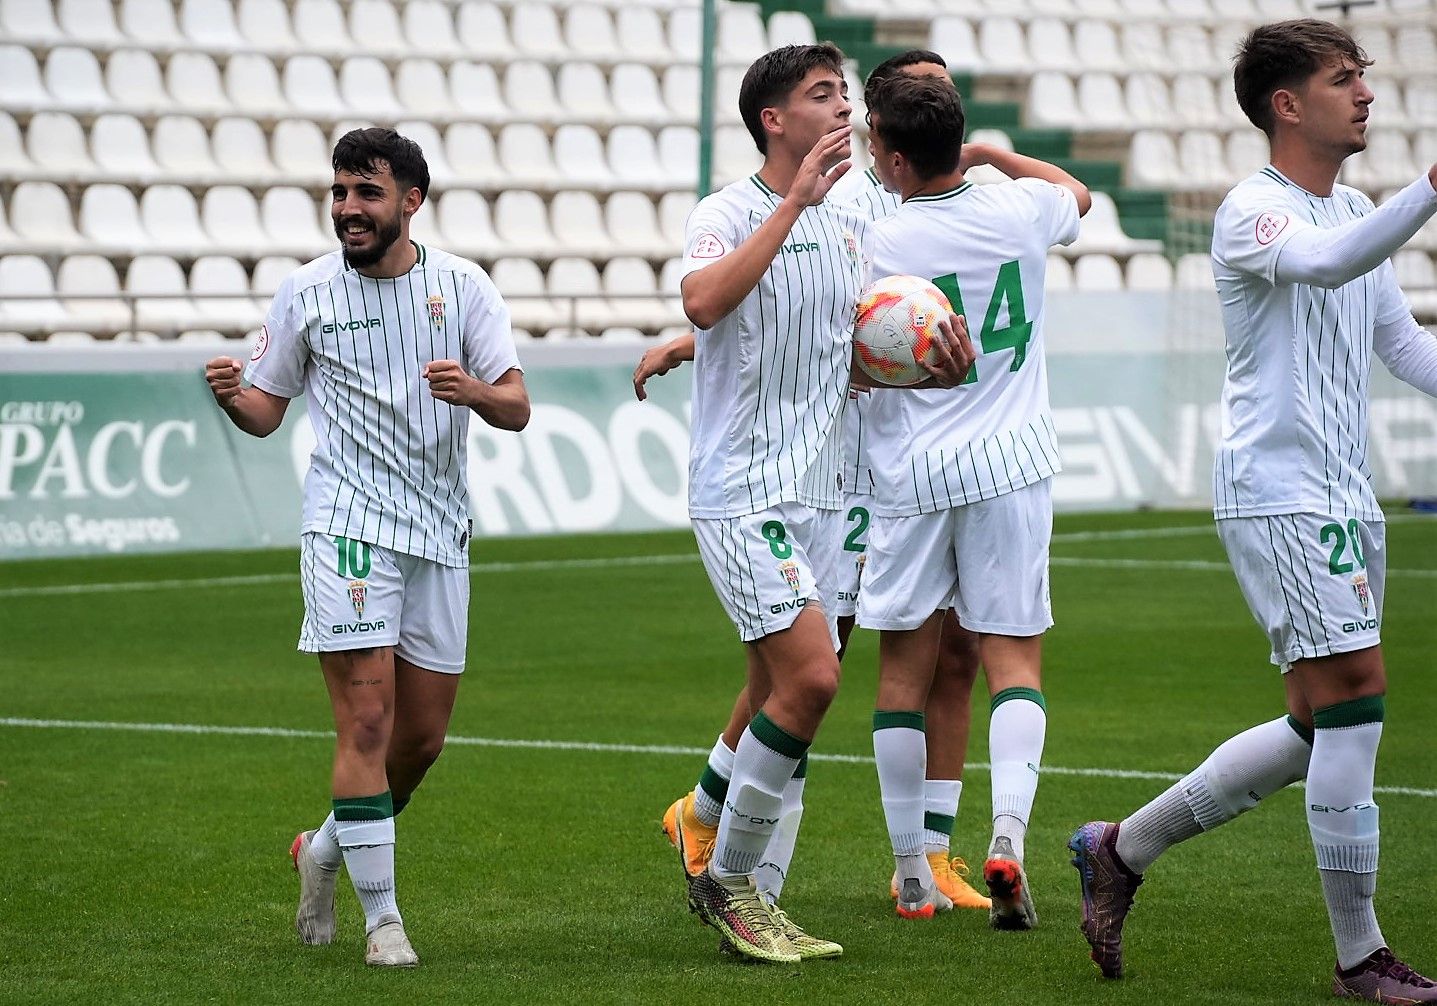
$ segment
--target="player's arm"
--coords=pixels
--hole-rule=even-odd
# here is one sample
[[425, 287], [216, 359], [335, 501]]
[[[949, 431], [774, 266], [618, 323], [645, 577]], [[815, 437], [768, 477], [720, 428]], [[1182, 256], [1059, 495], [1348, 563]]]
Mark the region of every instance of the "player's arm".
[[991, 165], [1012, 179], [1031, 177], [1052, 183], [1070, 191], [1075, 197], [1079, 216], [1085, 215], [1091, 207], [1092, 201], [1089, 190], [1082, 182], [1060, 167], [1040, 159], [1006, 150], [993, 144], [981, 143], [965, 143], [960, 154], [960, 169], [964, 171], [981, 164]]
[[1437, 398], [1437, 336], [1421, 327], [1414, 317], [1409, 313], [1396, 320], [1375, 326], [1373, 344], [1374, 351], [1393, 375], [1413, 387]]
[[272, 394], [254, 386], [245, 387], [242, 383], [243, 366], [238, 360], [228, 357], [219, 357], [206, 362], [205, 378], [218, 405], [239, 430], [257, 437], [265, 438], [280, 426], [290, 399]]
[[429, 381], [431, 395], [438, 400], [472, 409], [485, 423], [495, 428], [517, 432], [525, 428], [531, 415], [531, 405], [521, 370], [510, 368], [491, 384], [467, 373], [457, 360], [438, 360], [425, 365], [422, 376]]
[[695, 335], [691, 332], [672, 339], [660, 346], [652, 347], [644, 352], [635, 370], [633, 377], [633, 386], [638, 401], [646, 400], [645, 384], [650, 377], [664, 375], [687, 361], [692, 361], [695, 356]]
[[788, 192], [768, 219], [751, 235], [730, 252], [711, 264], [688, 274], [680, 283], [685, 316], [699, 329], [708, 330], [733, 311], [757, 285], [779, 251], [804, 208], [820, 202], [835, 182], [844, 174], [851, 163], [845, 160], [851, 139], [851, 126], [843, 126], [822, 136], [801, 163]]
[[1437, 211], [1437, 164], [1432, 171], [1403, 189], [1372, 212], [1356, 220], [1333, 228], [1306, 227], [1295, 229], [1279, 250], [1275, 267], [1275, 281], [1284, 284], [1301, 284], [1334, 289], [1370, 272], [1405, 244]]

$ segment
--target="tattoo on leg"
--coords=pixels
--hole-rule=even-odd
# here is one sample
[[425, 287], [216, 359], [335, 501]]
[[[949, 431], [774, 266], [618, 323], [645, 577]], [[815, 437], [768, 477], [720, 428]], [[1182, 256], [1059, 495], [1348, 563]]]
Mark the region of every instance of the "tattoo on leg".
[[382, 679], [376, 678], [369, 678], [365, 679], [352, 679], [349, 683], [353, 686], [378, 685], [382, 683]]

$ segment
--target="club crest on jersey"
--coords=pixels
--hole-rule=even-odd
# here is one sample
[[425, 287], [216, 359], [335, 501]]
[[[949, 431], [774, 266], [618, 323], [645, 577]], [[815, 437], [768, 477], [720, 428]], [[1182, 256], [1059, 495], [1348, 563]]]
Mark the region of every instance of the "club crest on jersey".
[[445, 304], [443, 296], [435, 293], [427, 298], [428, 311], [430, 319], [436, 327], [443, 327], [445, 320]]
[[367, 582], [363, 580], [351, 580], [348, 585], [349, 597], [357, 618], [362, 618], [367, 594]]
[[857, 240], [851, 231], [844, 231], [844, 239], [846, 250], [851, 262], [857, 263], [859, 258]]
[[785, 560], [778, 563], [778, 570], [793, 592], [797, 596], [800, 590], [800, 577], [798, 565], [791, 560]]
[[1369, 614], [1371, 596], [1367, 577], [1365, 572], [1358, 572], [1352, 579], [1352, 588], [1356, 597], [1362, 608], [1364, 616]]

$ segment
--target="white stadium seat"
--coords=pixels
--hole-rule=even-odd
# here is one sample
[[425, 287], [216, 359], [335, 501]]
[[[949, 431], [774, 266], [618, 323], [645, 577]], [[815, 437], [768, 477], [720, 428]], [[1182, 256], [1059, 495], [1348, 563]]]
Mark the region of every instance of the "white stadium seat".
[[302, 264], [297, 258], [284, 256], [266, 256], [257, 261], [251, 277], [250, 288], [253, 294], [267, 303], [273, 296], [283, 281]]
[[1165, 188], [1176, 187], [1182, 179], [1183, 174], [1171, 133], [1158, 131], [1140, 131], [1134, 135], [1129, 151], [1125, 181], [1131, 186], [1139, 188]]
[[1175, 289], [1193, 291], [1215, 291], [1216, 287], [1210, 255], [1206, 253], [1189, 253], [1181, 256], [1176, 264], [1174, 283]]
[[[8, 255], [0, 259], [0, 328], [28, 331], [50, 331], [67, 327], [72, 319], [64, 306], [54, 298], [54, 279], [43, 259], [33, 255]], [[18, 299], [39, 296], [45, 299]]]
[[612, 314], [628, 324], [642, 328], [656, 328], [682, 320], [660, 299], [653, 269], [645, 260], [635, 257], [615, 257], [605, 265], [602, 275], [603, 291], [611, 298], [609, 302]]
[[304, 52], [339, 56], [353, 51], [356, 47], [348, 32], [348, 27], [338, 0], [296, 0], [292, 9], [292, 25], [298, 49]]
[[668, 126], [660, 131], [657, 143], [660, 163], [667, 187], [688, 187], [696, 182], [698, 169], [699, 145], [698, 131], [690, 126]]
[[721, 184], [741, 178], [758, 170], [762, 162], [752, 138], [744, 127], [732, 126], [721, 126], [715, 130], [713, 149], [713, 171], [716, 184]]
[[[1087, 19], [1077, 22], [1073, 30], [1073, 47], [1085, 71], [1123, 71], [1127, 69], [1122, 61], [1119, 39], [1112, 23], [1106, 20]], [[1041, 61], [1035, 55], [1035, 64], [1042, 65]]]
[[445, 249], [461, 255], [489, 258], [503, 253], [502, 243], [493, 228], [488, 204], [482, 195], [474, 191], [462, 189], [454, 189], [443, 193], [435, 204], [436, 219], [447, 243]]
[[494, 202], [493, 212], [495, 230], [504, 246], [506, 254], [531, 256], [548, 256], [553, 254], [557, 244], [549, 225], [547, 210], [538, 194], [531, 191], [510, 189], [502, 192]]
[[448, 160], [454, 171], [456, 183], [474, 187], [489, 188], [499, 185], [505, 176], [500, 168], [493, 138], [485, 127], [472, 123], [455, 123], [449, 127], [445, 134], [446, 152]]
[[41, 74], [32, 51], [24, 46], [0, 44], [0, 94], [4, 95], [5, 109], [12, 113], [19, 114], [47, 108], [51, 105], [50, 95], [41, 81]]
[[67, 41], [60, 27], [55, 23], [50, 4], [33, 0], [0, 0], [0, 34], [12, 41], [38, 48], [42, 48]]
[[1213, 79], [1205, 74], [1195, 73], [1185, 73], [1179, 75], [1173, 80], [1171, 90], [1175, 112], [1173, 125], [1200, 128], [1215, 128], [1227, 123], [1227, 117], [1217, 98]]
[[678, 116], [669, 109], [662, 96], [658, 80], [651, 67], [638, 63], [620, 63], [614, 67], [611, 76], [611, 98], [616, 118], [620, 121], [648, 125], [659, 125], [674, 121]]
[[582, 122], [606, 127], [616, 120], [616, 112], [610, 96], [607, 78], [595, 63], [585, 62], [567, 62], [558, 69], [556, 84], [558, 102], [562, 109], [562, 120]]
[[1171, 262], [1161, 254], [1149, 253], [1140, 253], [1131, 257], [1127, 264], [1125, 279], [1126, 288], [1131, 291], [1166, 291], [1172, 288], [1174, 282], [1173, 269]]
[[14, 118], [6, 112], [0, 112], [0, 176], [12, 179], [19, 179], [41, 177], [41, 172], [25, 154], [21, 132]]
[[249, 280], [242, 265], [234, 258], [223, 256], [208, 256], [197, 259], [190, 268], [189, 285], [198, 322], [224, 330], [246, 330], [261, 323], [264, 316], [249, 296]]
[[237, 53], [229, 58], [224, 71], [225, 89], [231, 103], [238, 112], [249, 117], [269, 120], [293, 113], [288, 99], [284, 96], [277, 69], [272, 61], [266, 56], [253, 53]]
[[657, 11], [649, 7], [626, 5], [616, 11], [616, 31], [619, 47], [625, 58], [643, 60], [658, 65], [667, 65], [676, 59], [669, 47], [663, 24]]
[[770, 15], [768, 23], [769, 46], [776, 48], [787, 45], [800, 44], [813, 44], [816, 40], [815, 29], [807, 14], [800, 11], [790, 11], [778, 10]]
[[696, 204], [696, 198], [693, 192], [668, 192], [660, 198], [658, 208], [658, 220], [663, 240], [668, 247], [675, 250], [682, 249], [684, 242], [684, 229], [688, 216]]
[[565, 117], [554, 91], [553, 78], [548, 68], [543, 63], [526, 59], [510, 63], [504, 68], [503, 79], [504, 103], [526, 124], [556, 124]]
[[[1169, 27], [1167, 37], [1168, 72], [1187, 70], [1204, 74], [1225, 65], [1226, 56], [1232, 50], [1224, 50], [1224, 59], [1220, 60], [1215, 54], [1212, 37], [1204, 27], [1193, 24], [1176, 24]], [[1174, 98], [1181, 99], [1181, 93], [1175, 87]]]
[[61, 262], [56, 274], [56, 288], [73, 323], [92, 333], [112, 333], [132, 328], [133, 316], [128, 304], [121, 296], [120, 282], [113, 263], [103, 255], [83, 254], [68, 257]]
[[443, 139], [434, 125], [427, 121], [415, 120], [405, 120], [396, 123], [394, 128], [402, 135], [416, 142], [423, 152], [430, 174], [431, 185], [438, 188], [444, 188], [454, 183], [455, 173], [448, 160]]
[[408, 54], [409, 49], [398, 14], [388, 0], [350, 0], [348, 22], [349, 32], [358, 50], [393, 58]]
[[553, 8], [544, 3], [521, 3], [510, 8], [510, 21], [511, 39], [515, 47], [525, 58], [544, 61], [562, 62], [569, 54], [562, 37], [557, 16]]
[[594, 263], [588, 259], [566, 256], [555, 259], [548, 271], [546, 290], [555, 297], [556, 306], [566, 311], [565, 324], [576, 324], [587, 331], [595, 331], [622, 321], [607, 300], [602, 298], [602, 282]]
[[[458, 40], [463, 52], [478, 62], [506, 62], [517, 57], [517, 51], [511, 39], [507, 23], [500, 8], [495, 4], [478, 0], [466, 0], [459, 7], [457, 17]], [[460, 92], [456, 89], [454, 93], [458, 99]]]
[[187, 116], [164, 116], [156, 122], [152, 135], [151, 150], [167, 176], [189, 182], [201, 182], [217, 179], [222, 172], [211, 155], [208, 133], [197, 119]]
[[601, 209], [594, 195], [587, 191], [564, 191], [556, 194], [550, 208], [552, 227], [559, 246], [569, 253], [594, 258], [602, 257], [613, 251], [613, 242], [605, 228]]
[[1025, 74], [1034, 70], [1034, 64], [1028, 52], [1026, 40], [1022, 27], [1016, 19], [1002, 16], [985, 18], [979, 23], [978, 36], [978, 48], [983, 60], [983, 68], [988, 72], [999, 74]]
[[260, 222], [258, 208], [252, 194], [246, 189], [230, 185], [213, 186], [205, 192], [201, 202], [201, 218], [204, 229], [208, 235], [211, 248], [225, 250], [233, 254], [250, 255], [267, 247], [269, 239]]
[[237, 16], [238, 28], [248, 44], [256, 49], [274, 56], [287, 56], [299, 48], [292, 29], [288, 7], [283, 0], [238, 0]]
[[650, 257], [662, 257], [678, 252], [683, 242], [674, 243], [661, 232], [654, 206], [647, 195], [637, 192], [616, 192], [610, 196], [605, 207], [606, 229], [611, 238], [613, 250], [622, 254]]
[[700, 79], [698, 67], [685, 64], [674, 64], [665, 69], [662, 76], [662, 95], [673, 122], [688, 124], [697, 123], [700, 100]]
[[37, 114], [31, 119], [26, 135], [26, 147], [30, 160], [45, 178], [64, 183], [88, 180], [99, 172], [90, 155], [85, 135], [76, 119], [69, 114], [47, 112]]
[[61, 254], [82, 250], [87, 242], [75, 231], [69, 200], [58, 186], [50, 182], [23, 182], [16, 186], [10, 201], [10, 221], [15, 234], [25, 245], [42, 254]]
[[131, 42], [139, 44], [152, 51], [162, 52], [186, 48], [187, 42], [176, 22], [175, 9], [170, 0], [120, 0], [120, 27]]
[[171, 110], [175, 104], [168, 92], [158, 63], [152, 53], [136, 49], [112, 51], [107, 60], [105, 70], [105, 85], [117, 108], [124, 109], [147, 119]]
[[653, 135], [642, 127], [630, 125], [619, 125], [609, 132], [607, 144], [609, 166], [619, 186], [632, 189], [661, 189], [666, 184]]
[[1080, 292], [1112, 292], [1121, 291], [1124, 287], [1122, 269], [1113, 257], [1103, 254], [1091, 254], [1079, 257], [1074, 263], [1073, 271], [1075, 288]]
[[89, 250], [109, 254], [130, 254], [150, 249], [151, 240], [140, 220], [139, 206], [132, 192], [124, 186], [112, 183], [102, 183], [86, 187], [80, 199], [79, 224]]
[[178, 185], [162, 184], [149, 187], [140, 197], [140, 214], [144, 229], [151, 237], [154, 248], [178, 257], [193, 258], [210, 251], [211, 240], [200, 224], [198, 210], [193, 196], [188, 189]]
[[340, 96], [333, 69], [327, 60], [315, 54], [303, 54], [290, 57], [285, 63], [282, 76], [284, 97], [298, 115], [312, 118], [337, 119], [358, 110], [351, 110]]
[[1234, 183], [1256, 172], [1270, 162], [1270, 151], [1265, 135], [1250, 127], [1228, 133], [1225, 149], [1225, 158], [1228, 169], [1228, 180]]
[[1126, 255], [1144, 251], [1159, 252], [1162, 246], [1160, 241], [1133, 239], [1122, 230], [1115, 203], [1109, 194], [1095, 190], [1091, 193], [1092, 205], [1088, 213], [1083, 218], [1078, 239], [1066, 248], [1068, 256], [1095, 253], [1115, 255]]
[[188, 287], [184, 273], [177, 261], [165, 255], [140, 255], [133, 259], [126, 273], [125, 288], [129, 294], [140, 295], [135, 302], [136, 323], [140, 327], [158, 332], [173, 332], [184, 327], [196, 319], [196, 311], [188, 296]]
[[1067, 128], [1075, 126], [1079, 120], [1076, 95], [1072, 79], [1063, 73], [1042, 71], [1033, 75], [1029, 88], [1026, 106], [1027, 120], [1032, 126]]
[[491, 278], [508, 304], [513, 324], [517, 327], [533, 330], [545, 330], [564, 323], [568, 315], [547, 298], [546, 280], [538, 265], [529, 258], [501, 258], [495, 262], [490, 272]]
[[58, 20], [67, 41], [96, 48], [109, 48], [123, 44], [124, 38], [115, 20], [114, 5], [108, 0], [59, 0], [57, 7]]
[[239, 31], [234, 18], [234, 4], [228, 0], [180, 0], [179, 11], [179, 26], [188, 43], [194, 47], [213, 52], [233, 52], [244, 48], [248, 45]]
[[675, 61], [698, 64], [701, 57], [702, 21], [700, 8], [682, 7], [670, 11], [666, 31], [667, 47]]
[[1232, 179], [1221, 140], [1216, 134], [1205, 130], [1190, 130], [1179, 134], [1177, 148], [1177, 163], [1181, 166], [1182, 176], [1174, 180], [1175, 187], [1194, 189], [1215, 189], [1225, 187]]
[[50, 99], [51, 107], [81, 114], [96, 114], [111, 109], [114, 101], [104, 86], [99, 64], [94, 54], [86, 49], [63, 46], [51, 50], [45, 61], [44, 82]]
[[984, 69], [986, 64], [979, 51], [977, 41], [970, 23], [966, 18], [953, 16], [934, 17], [930, 26], [927, 47], [943, 55], [951, 71], [956, 72], [972, 73]]
[[222, 165], [226, 179], [242, 184], [260, 186], [276, 182], [282, 176], [270, 159], [268, 142], [258, 122], [248, 118], [231, 117], [218, 120], [215, 124], [211, 136], [211, 146], [216, 164]]
[[403, 5], [403, 35], [411, 51], [435, 58], [447, 58], [456, 56], [464, 51], [459, 45], [455, 22], [449, 6], [439, 0], [409, 0]]
[[769, 49], [767, 33], [758, 4], [738, 3], [721, 5], [718, 9], [717, 32], [718, 54], [723, 61], [747, 66]]
[[[160, 166], [149, 153], [149, 139], [144, 127], [134, 115], [101, 115], [91, 127], [91, 151], [95, 158], [95, 164], [104, 176], [142, 183], [158, 180], [161, 174]], [[0, 137], [0, 148], [5, 143]]]
[[603, 141], [593, 129], [585, 125], [568, 125], [558, 128], [553, 139], [553, 157], [558, 176], [567, 184], [577, 185], [589, 189], [606, 191], [614, 186], [614, 177], [609, 169]]
[[442, 67], [436, 61], [429, 59], [411, 58], [401, 62], [395, 74], [395, 93], [405, 115], [422, 117], [429, 120], [449, 120], [458, 113], [450, 97], [449, 81]]
[[380, 60], [374, 57], [365, 56], [346, 58], [340, 68], [339, 85], [341, 98], [348, 108], [362, 116], [367, 120], [389, 122], [405, 115], [405, 110], [395, 98], [392, 82], [388, 71]]
[[1167, 67], [1165, 43], [1161, 21], [1145, 20], [1133, 22], [1124, 22], [1120, 27], [1119, 43], [1122, 63], [1128, 71], [1141, 70], [1160, 72]]
[[1045, 276], [1045, 290], [1049, 292], [1067, 292], [1073, 290], [1074, 286], [1073, 268], [1068, 260], [1056, 254], [1049, 254], [1047, 258], [1047, 264]]
[[275, 124], [271, 134], [271, 158], [279, 174], [287, 180], [297, 184], [329, 184], [334, 176], [331, 166], [332, 147], [316, 124], [304, 119], [285, 119]]
[[1126, 107], [1122, 85], [1115, 75], [1105, 72], [1085, 72], [1077, 80], [1076, 95], [1078, 110], [1077, 123], [1085, 129], [1131, 130], [1133, 120]]
[[261, 199], [261, 217], [264, 228], [271, 240], [266, 249], [301, 256], [314, 256], [332, 249], [336, 242], [327, 214], [321, 227], [317, 200], [313, 194], [302, 189], [280, 186], [267, 189]]
[[1029, 23], [1027, 29], [1027, 45], [1035, 66], [1045, 70], [1072, 73], [1080, 71], [1085, 65], [1075, 52], [1072, 35], [1066, 23], [1055, 18], [1038, 18]]
[[493, 66], [459, 59], [451, 65], [449, 72], [450, 93], [453, 102], [460, 115], [467, 120], [471, 119], [491, 124], [498, 124], [513, 120], [516, 116], [503, 100], [499, 82]]
[[1172, 98], [1166, 80], [1157, 72], [1142, 72], [1128, 75], [1124, 80], [1124, 102], [1133, 125], [1142, 128], [1159, 128], [1169, 125], [1173, 120]]
[[608, 9], [594, 4], [576, 3], [565, 10], [563, 20], [563, 40], [572, 59], [602, 62], [613, 62], [623, 57], [623, 51], [619, 48], [614, 22]]
[[499, 164], [510, 177], [523, 179], [526, 187], [547, 192], [560, 186], [562, 179], [555, 165], [548, 137], [539, 126], [527, 123], [513, 123], [503, 127], [498, 134], [497, 145]]
[[166, 68], [166, 89], [175, 105], [192, 115], [214, 116], [232, 113], [233, 107], [224, 92], [219, 71], [214, 61], [206, 54], [194, 52], [178, 52], [170, 56]]

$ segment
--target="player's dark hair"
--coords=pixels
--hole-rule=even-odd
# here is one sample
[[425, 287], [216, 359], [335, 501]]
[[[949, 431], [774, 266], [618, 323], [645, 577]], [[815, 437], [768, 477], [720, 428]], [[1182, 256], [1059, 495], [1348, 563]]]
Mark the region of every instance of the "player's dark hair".
[[946, 60], [936, 52], [920, 49], [910, 49], [891, 57], [876, 66], [869, 74], [865, 83], [864, 94], [865, 103], [868, 103], [870, 92], [908, 67], [920, 64], [933, 64], [947, 68]]
[[739, 95], [739, 112], [760, 153], [767, 153], [767, 137], [761, 120], [762, 110], [785, 102], [794, 88], [815, 68], [828, 69], [843, 78], [843, 52], [830, 41], [815, 44], [783, 46], [760, 56], [747, 70], [741, 83]]
[[387, 163], [396, 181], [401, 200], [410, 187], [417, 187], [426, 199], [431, 177], [424, 155], [418, 144], [391, 129], [383, 127], [369, 127], [352, 130], [340, 137], [335, 146], [332, 157], [332, 166], [335, 171], [347, 171], [366, 176], [375, 175], [380, 161]]
[[1234, 89], [1238, 103], [1250, 121], [1271, 138], [1275, 127], [1272, 97], [1276, 91], [1299, 86], [1328, 63], [1345, 58], [1364, 68], [1373, 64], [1349, 32], [1338, 25], [1317, 19], [1296, 19], [1256, 27], [1242, 42], [1235, 56]]
[[953, 172], [958, 166], [966, 125], [961, 97], [951, 84], [934, 78], [914, 76], [900, 73], [881, 83], [866, 100], [872, 128], [890, 151], [901, 153], [922, 181]]

